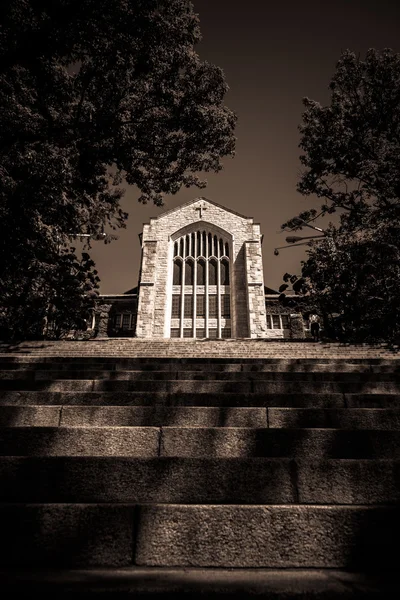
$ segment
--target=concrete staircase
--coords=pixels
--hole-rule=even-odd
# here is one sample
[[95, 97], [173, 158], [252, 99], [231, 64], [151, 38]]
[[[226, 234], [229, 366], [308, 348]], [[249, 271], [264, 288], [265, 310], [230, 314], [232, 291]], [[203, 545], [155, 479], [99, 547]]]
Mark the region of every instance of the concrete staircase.
[[269, 598], [365, 598], [399, 591], [396, 576], [400, 527], [400, 355], [383, 346], [376, 347], [246, 341], [213, 342], [121, 340], [116, 339], [88, 342], [28, 343], [0, 348], [0, 513], [1, 581], [12, 590], [31, 594], [34, 590], [65, 594], [76, 593], [145, 596], [175, 594], [236, 595], [261, 594]]

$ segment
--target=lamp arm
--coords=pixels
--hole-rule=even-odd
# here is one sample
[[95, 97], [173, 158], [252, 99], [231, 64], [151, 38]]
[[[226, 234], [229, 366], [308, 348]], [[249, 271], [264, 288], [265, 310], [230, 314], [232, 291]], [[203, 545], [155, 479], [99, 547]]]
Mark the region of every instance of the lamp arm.
[[310, 242], [303, 242], [301, 243], [293, 244], [285, 246], [275, 248], [275, 250], [277, 250], [287, 248], [292, 248], [297, 246], [310, 245]]

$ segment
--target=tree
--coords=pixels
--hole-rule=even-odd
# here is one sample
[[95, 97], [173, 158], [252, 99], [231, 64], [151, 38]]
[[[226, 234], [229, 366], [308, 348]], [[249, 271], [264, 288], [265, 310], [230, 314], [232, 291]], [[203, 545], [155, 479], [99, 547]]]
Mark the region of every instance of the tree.
[[87, 330], [87, 321], [91, 318], [97, 296], [98, 284], [100, 280], [88, 253], [83, 252], [80, 261], [76, 256], [74, 247], [60, 249], [60, 255], [53, 265], [39, 262], [31, 264], [28, 273], [24, 276], [19, 275], [3, 293], [4, 300], [0, 312], [0, 324], [1, 338], [6, 339], [36, 338], [44, 336], [59, 339], [72, 330]]
[[306, 108], [300, 128], [301, 136], [300, 146], [304, 152], [300, 159], [304, 169], [298, 185], [298, 191], [305, 196], [314, 194], [323, 201], [319, 211], [312, 207], [284, 224], [283, 228], [302, 229], [298, 218], [308, 221], [339, 211], [340, 217], [338, 226], [330, 225], [327, 233], [332, 242], [311, 243], [308, 260], [302, 263], [302, 278], [294, 279], [299, 298], [309, 302], [323, 313], [328, 326], [332, 326], [335, 314], [346, 337], [356, 340], [395, 340], [400, 334], [399, 309], [400, 215], [400, 55], [387, 48], [381, 52], [370, 49], [364, 61], [351, 52], [346, 50], [342, 55], [331, 83], [331, 104], [325, 107], [307, 98], [303, 101]]
[[[201, 60], [193, 48], [200, 40], [199, 20], [188, 0], [3, 0], [0, 10], [0, 250], [6, 259], [0, 271], [0, 289], [7, 289], [35, 263], [34, 273], [58, 260], [58, 248], [68, 244], [72, 233], [99, 234], [106, 227], [113, 229], [124, 227], [127, 215], [119, 205], [124, 192], [120, 186], [123, 179], [140, 189], [140, 201], [162, 204], [163, 195], [176, 193], [182, 186], [205, 186], [198, 173], [221, 170], [221, 158], [234, 152], [235, 115], [222, 103], [227, 88], [222, 69]], [[0, 292], [2, 304], [8, 299]]]

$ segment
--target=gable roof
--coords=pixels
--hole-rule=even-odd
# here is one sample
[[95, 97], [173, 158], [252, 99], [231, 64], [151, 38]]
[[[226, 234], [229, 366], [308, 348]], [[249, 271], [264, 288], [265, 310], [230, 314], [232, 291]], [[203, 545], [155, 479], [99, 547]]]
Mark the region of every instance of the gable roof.
[[133, 295], [138, 293], [138, 286], [135, 287], [129, 290], [124, 292], [125, 295], [130, 294], [128, 295]]
[[241, 214], [231, 209], [224, 206], [205, 197], [198, 197], [185, 203], [166, 211], [159, 215], [150, 219], [158, 220], [164, 217], [182, 209], [183, 208], [191, 205], [201, 200], [213, 205], [239, 217], [248, 220], [253, 220], [253, 217], [248, 217]]
[[279, 295], [279, 292], [267, 286], [264, 286], [264, 294], [269, 295]]

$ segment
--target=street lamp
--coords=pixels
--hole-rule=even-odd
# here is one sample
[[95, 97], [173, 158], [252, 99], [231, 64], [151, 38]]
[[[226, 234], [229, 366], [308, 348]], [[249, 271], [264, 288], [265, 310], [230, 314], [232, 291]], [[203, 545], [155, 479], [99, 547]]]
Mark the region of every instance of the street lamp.
[[69, 235], [74, 238], [88, 238], [92, 237], [97, 238], [105, 238], [107, 234], [103, 231], [103, 232], [99, 234], [79, 233], [70, 233]]
[[[274, 255], [277, 256], [279, 255], [279, 250], [282, 249], [296, 246], [311, 245], [311, 242], [309, 241], [304, 242], [303, 240], [321, 239], [328, 238], [334, 244], [330, 237], [323, 229], [310, 224], [300, 218], [296, 218], [295, 222], [302, 226], [306, 226], [321, 233], [323, 235], [304, 236], [290, 236], [286, 237], [286, 242], [293, 246], [286, 246], [278, 247], [274, 249]], [[302, 243], [296, 243], [300, 241]]]
[[286, 237], [286, 242], [291, 244], [307, 239], [321, 238], [326, 237], [323, 235], [321, 236], [290, 236]]
[[[98, 234], [81, 233], [75, 232], [71, 232], [67, 234], [70, 238], [79, 238], [82, 242], [82, 238], [98, 238], [98, 239], [102, 238], [104, 239], [107, 235], [104, 231]], [[61, 248], [61, 235], [57, 231], [56, 236], [57, 242], [58, 254], [60, 254]]]

